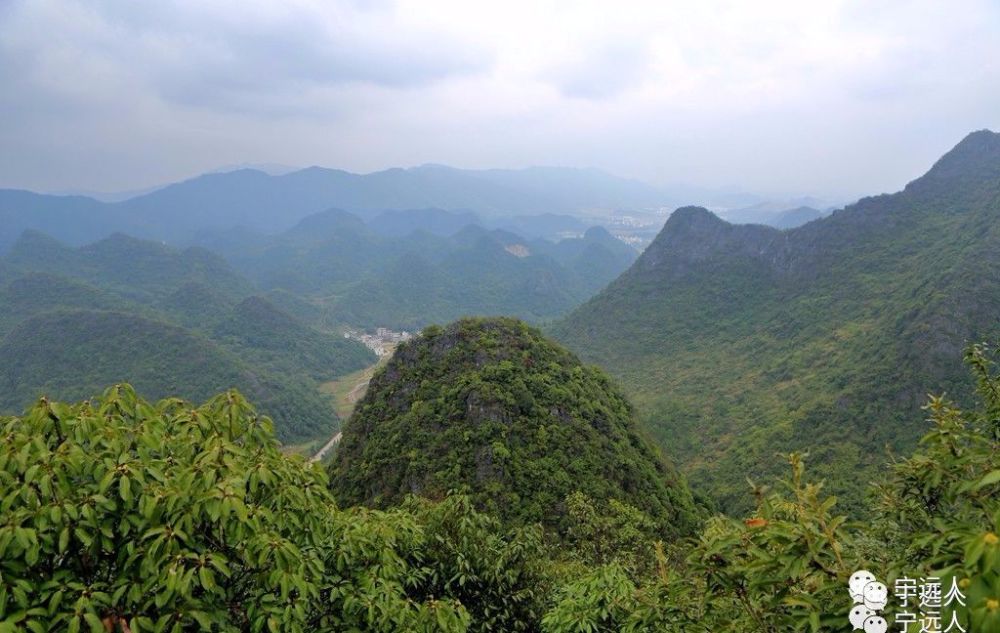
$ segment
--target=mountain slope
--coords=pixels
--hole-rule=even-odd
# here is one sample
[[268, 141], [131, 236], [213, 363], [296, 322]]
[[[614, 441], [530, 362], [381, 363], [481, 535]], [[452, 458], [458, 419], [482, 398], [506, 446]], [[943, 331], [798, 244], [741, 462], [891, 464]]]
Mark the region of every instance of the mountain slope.
[[480, 224], [481, 221], [477, 214], [470, 212], [450, 211], [433, 208], [425, 209], [387, 210], [368, 220], [367, 224], [374, 231], [382, 235], [390, 237], [404, 237], [416, 231], [425, 231], [433, 235], [448, 236], [471, 224]]
[[305, 325], [261, 297], [249, 297], [236, 306], [230, 315], [213, 330], [213, 338], [239, 351], [242, 357], [255, 360], [255, 364], [272, 366], [277, 373], [284, 374], [304, 370], [317, 380], [327, 380], [365, 367], [375, 362], [375, 356], [359, 342], [336, 335], [320, 332]]
[[153, 305], [181, 326], [209, 331], [212, 327], [226, 317], [234, 307], [234, 299], [228, 297], [209, 285], [196, 281], [190, 281], [185, 283], [176, 290], [158, 298]]
[[563, 315], [605, 285], [634, 260], [636, 251], [601, 229], [591, 229], [585, 237], [553, 243], [543, 240], [526, 240], [509, 232], [470, 225], [449, 238], [416, 239], [412, 236], [389, 245], [389, 249], [404, 253], [389, 259], [393, 264], [366, 275], [332, 304], [332, 314], [342, 321], [360, 325], [383, 324], [404, 329], [415, 329], [430, 323], [446, 322], [467, 315], [508, 315], [536, 322]]
[[918, 409], [928, 391], [945, 389], [958, 398], [970, 389], [960, 359], [965, 342], [997, 335], [1000, 322], [1000, 134], [974, 132], [901, 193], [864, 199], [830, 216], [784, 232], [764, 226], [727, 224], [702, 208], [676, 210], [654, 242], [624, 275], [553, 328], [553, 334], [588, 360], [599, 363], [621, 379], [659, 438], [687, 471], [693, 484], [716, 496], [728, 509], [742, 509], [749, 503], [744, 477], [765, 478], [776, 471], [775, 452], [809, 449], [816, 468], [855, 510], [862, 505], [859, 491], [885, 459], [884, 447], [907, 451], [920, 433]]
[[45, 273], [30, 273], [14, 279], [0, 290], [0, 338], [19, 323], [31, 317], [50, 311], [78, 309], [107, 310], [135, 308], [122, 299], [88, 284]]
[[157, 242], [139, 239], [120, 233], [115, 233], [105, 238], [78, 248], [72, 248], [44, 234], [34, 231], [25, 231], [2, 260], [12, 269], [28, 272], [41, 272], [84, 281], [129, 297], [145, 301], [154, 300], [189, 283], [198, 282], [231, 299], [243, 297], [253, 292], [253, 286], [229, 266], [224, 259], [201, 248], [175, 249]]
[[819, 218], [824, 214], [815, 208], [805, 206], [798, 207], [779, 212], [769, 223], [770, 225], [780, 229], [788, 229], [800, 226]]
[[116, 312], [92, 311], [50, 312], [30, 318], [13, 329], [0, 343], [0, 410], [7, 412], [20, 411], [40, 395], [77, 400], [97, 395], [109, 384], [128, 381], [155, 398], [174, 396], [200, 401], [221, 390], [238, 387], [258, 399], [262, 412], [275, 418], [277, 431], [282, 440], [310, 439], [333, 432], [337, 419], [326, 399], [317, 392], [314, 385], [305, 384], [245, 363], [209, 340], [178, 327], [138, 316]]
[[477, 504], [512, 522], [558, 522], [565, 497], [577, 490], [599, 500], [617, 499], [632, 504], [659, 521], [665, 533], [679, 534], [693, 528], [698, 512], [685, 483], [646, 441], [635, 425], [631, 407], [599, 370], [581, 365], [573, 355], [542, 337], [538, 332], [513, 319], [463, 319], [444, 328], [427, 328], [420, 337], [399, 347], [391, 361], [373, 377], [367, 392], [347, 424], [331, 470], [331, 487], [344, 505], [363, 503], [379, 507], [393, 504], [409, 493], [438, 498], [452, 489], [468, 489]]
[[33, 230], [46, 233], [75, 244], [80, 244], [102, 238], [114, 231], [123, 219], [112, 206], [81, 196], [62, 196], [39, 194], [20, 190], [0, 189], [0, 254], [9, 249], [24, 231]]
[[760, 224], [781, 229], [788, 229], [795, 228], [825, 215], [821, 210], [804, 203], [810, 198], [797, 201], [777, 202], [764, 202], [748, 207], [740, 209], [732, 209], [720, 212], [720, 216], [727, 221], [734, 224]]
[[219, 235], [217, 248], [234, 266], [266, 288], [281, 288], [298, 293], [328, 293], [341, 290], [364, 274], [383, 265], [392, 251], [386, 247], [385, 240], [371, 231], [358, 216], [339, 209], [329, 209], [307, 216], [290, 229], [274, 237], [259, 237], [253, 244], [238, 234], [232, 242]]

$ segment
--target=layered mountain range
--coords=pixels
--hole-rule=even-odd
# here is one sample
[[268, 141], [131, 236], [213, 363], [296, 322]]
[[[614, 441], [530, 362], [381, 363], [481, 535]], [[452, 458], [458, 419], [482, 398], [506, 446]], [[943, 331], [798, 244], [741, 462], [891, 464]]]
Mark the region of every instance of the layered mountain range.
[[[289, 230], [272, 237], [241, 230], [219, 232], [202, 243], [223, 256], [263, 289], [280, 289], [319, 299], [326, 307], [328, 324], [345, 323], [358, 327], [384, 326], [411, 329], [472, 314], [511, 315], [535, 321], [559, 317], [600, 289], [628, 267], [639, 253], [598, 226], [590, 228], [579, 237], [560, 240], [528, 239], [509, 231], [468, 224], [446, 236], [420, 228], [399, 237], [397, 227], [405, 226], [403, 211], [393, 215], [390, 230], [378, 223], [370, 224], [344, 210], [332, 209], [306, 217]], [[450, 229], [449, 214], [426, 212], [422, 215], [437, 218], [442, 233]]]
[[651, 428], [687, 472], [693, 485], [715, 496], [729, 509], [744, 509], [750, 500], [745, 478], [768, 478], [780, 464], [776, 453], [808, 449], [811, 461], [856, 510], [865, 505], [860, 492], [892, 452], [909, 450], [923, 430], [918, 410], [930, 391], [946, 390], [960, 400], [972, 390], [962, 365], [962, 350], [970, 342], [997, 336], [1000, 319], [1000, 135], [981, 130], [970, 135], [899, 193], [868, 198], [797, 228], [784, 231], [757, 225], [733, 226], [700, 207], [681, 208], [672, 215], [657, 238], [627, 272], [553, 328], [553, 334], [586, 359], [606, 367], [623, 382]]
[[[279, 437], [290, 443], [330, 436], [339, 423], [319, 385], [374, 363], [374, 355], [357, 342], [343, 338], [343, 328], [370, 330], [380, 327], [411, 329], [469, 314], [511, 314], [538, 321], [561, 316], [627, 268], [639, 253], [597, 226], [580, 236], [555, 242], [482, 227], [474, 215], [436, 210], [379, 213], [368, 224], [355, 214], [333, 209], [307, 216], [286, 231], [272, 235], [245, 228], [203, 232], [198, 245], [180, 248], [118, 232], [76, 248], [39, 231], [26, 230], [0, 259], [0, 412], [18, 412], [39, 396], [73, 399], [95, 396], [108, 384], [128, 379], [151, 398], [176, 395], [197, 400], [233, 386], [243, 391], [276, 421]], [[428, 226], [428, 230], [408, 230], [411, 225]]]
[[251, 169], [203, 175], [118, 202], [103, 202], [83, 196], [55, 196], [16, 190], [0, 190], [0, 253], [12, 244], [25, 229], [36, 229], [73, 245], [82, 245], [116, 232], [176, 243], [189, 243], [205, 232], [242, 227], [271, 234], [289, 229], [306, 216], [337, 206], [369, 217], [387, 210], [425, 209], [472, 210], [485, 217], [579, 213], [591, 211], [663, 206], [670, 200], [665, 193], [639, 182], [620, 178], [595, 170], [541, 167], [519, 170], [462, 170], [433, 164], [407, 169], [394, 169], [362, 175], [317, 166], [277, 176]]

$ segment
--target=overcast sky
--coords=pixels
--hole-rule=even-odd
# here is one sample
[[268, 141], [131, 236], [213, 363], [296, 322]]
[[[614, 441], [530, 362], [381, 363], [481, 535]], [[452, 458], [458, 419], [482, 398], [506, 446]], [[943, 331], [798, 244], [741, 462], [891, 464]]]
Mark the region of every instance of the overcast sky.
[[383, 1], [227, 1], [0, 0], [0, 185], [47, 191], [71, 189], [128, 190], [183, 178], [223, 165], [245, 163], [315, 164], [363, 172], [432, 162], [472, 168], [541, 165], [591, 166], [652, 182], [738, 187], [749, 191], [845, 197], [899, 189], [971, 130], [987, 127], [1000, 131], [1000, 1], [923, 1], [639, 2], [423, 0]]

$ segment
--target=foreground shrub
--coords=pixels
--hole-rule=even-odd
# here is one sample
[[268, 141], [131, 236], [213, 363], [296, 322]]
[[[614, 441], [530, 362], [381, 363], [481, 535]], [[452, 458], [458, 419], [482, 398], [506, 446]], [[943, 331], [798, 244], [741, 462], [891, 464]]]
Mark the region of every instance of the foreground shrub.
[[[544, 619], [544, 630], [550, 633], [592, 632], [745, 631], [768, 633], [791, 631], [854, 631], [846, 615], [853, 604], [847, 590], [849, 577], [857, 570], [868, 569], [891, 589], [902, 578], [918, 582], [936, 578], [941, 586], [942, 608], [921, 610], [914, 599], [906, 611], [918, 621], [909, 630], [935, 626], [928, 616], [939, 618], [936, 630], [1000, 633], [1000, 383], [991, 349], [980, 345], [969, 348], [967, 360], [978, 382], [978, 404], [964, 412], [942, 397], [932, 397], [926, 407], [932, 427], [913, 456], [895, 462], [871, 495], [874, 518], [860, 525], [834, 513], [837, 498], [823, 494], [823, 485], [806, 480], [803, 455], [790, 455], [791, 477], [773, 492], [756, 486], [757, 510], [743, 521], [719, 515], [708, 522], [683, 559], [669, 562], [660, 554], [657, 573], [636, 580], [616, 560], [563, 583]], [[883, 614], [890, 620], [903, 617], [904, 607], [892, 596]], [[963, 593], [964, 603], [942, 599], [953, 585]]]
[[130, 387], [118, 385], [93, 404], [66, 405], [43, 400], [23, 417], [0, 420], [0, 630], [63, 631], [179, 631], [466, 630], [469, 613], [446, 596], [420, 603], [407, 596], [406, 589], [421, 574], [402, 555], [423, 539], [423, 529], [405, 517], [378, 517], [374, 536], [369, 520], [335, 510], [321, 469], [281, 454], [268, 419], [260, 417], [236, 392], [226, 393], [197, 408], [176, 399], [152, 405], [140, 400]]

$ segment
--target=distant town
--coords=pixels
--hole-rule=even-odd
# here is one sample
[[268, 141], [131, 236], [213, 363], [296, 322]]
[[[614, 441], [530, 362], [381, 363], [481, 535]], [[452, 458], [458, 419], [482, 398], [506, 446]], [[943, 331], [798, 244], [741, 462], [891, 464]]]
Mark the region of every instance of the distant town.
[[414, 335], [406, 331], [395, 331], [382, 327], [376, 328], [375, 334], [353, 330], [347, 330], [343, 337], [359, 341], [365, 345], [380, 357], [391, 354], [397, 344], [412, 339]]

